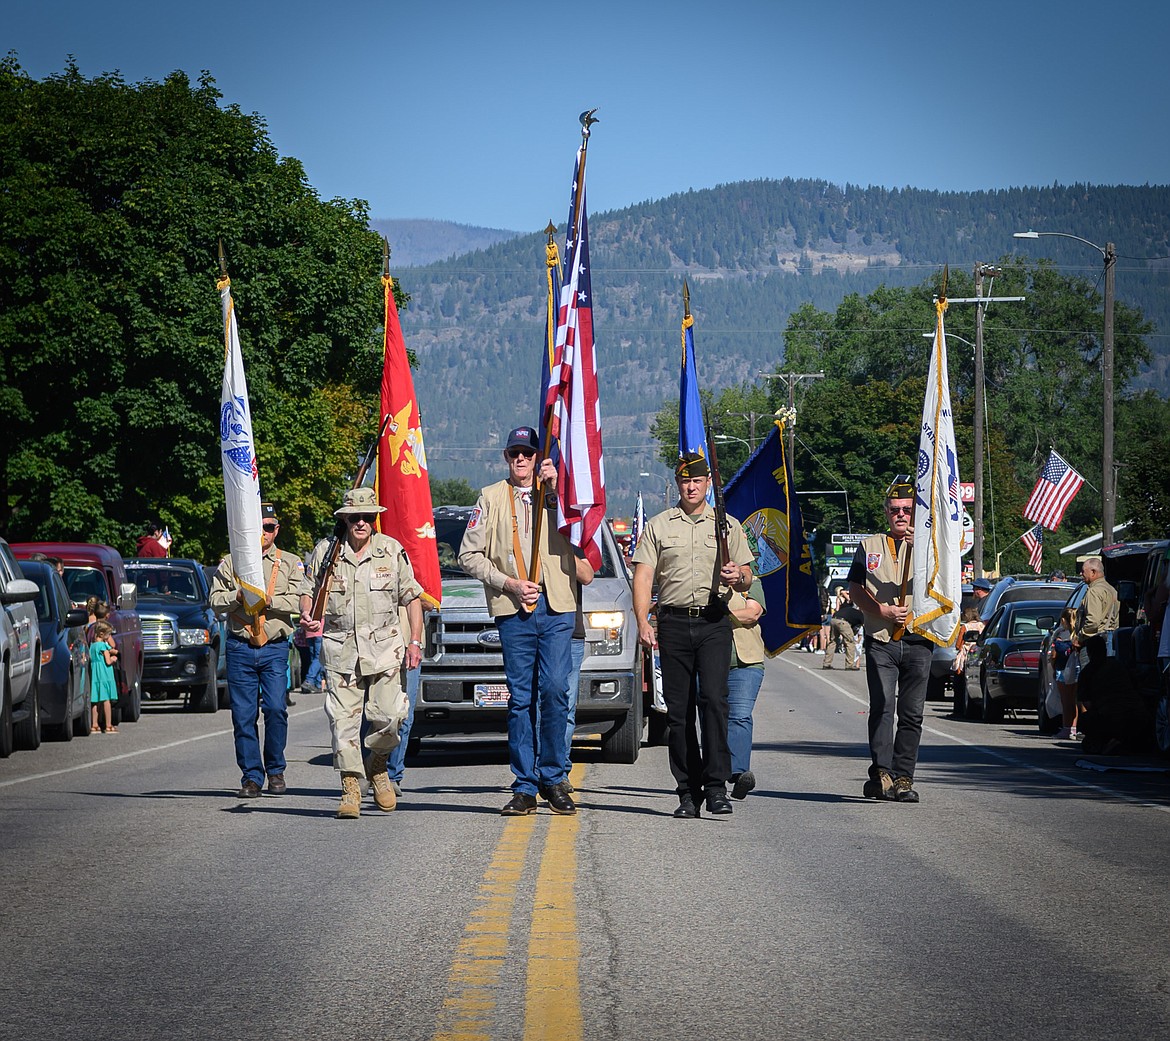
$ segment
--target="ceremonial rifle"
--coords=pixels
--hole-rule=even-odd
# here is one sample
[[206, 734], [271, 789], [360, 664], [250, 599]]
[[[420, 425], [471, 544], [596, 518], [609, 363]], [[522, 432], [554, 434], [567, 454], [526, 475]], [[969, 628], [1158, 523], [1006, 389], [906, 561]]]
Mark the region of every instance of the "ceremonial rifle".
[[[311, 606], [310, 617], [315, 621], [321, 621], [331, 588], [335, 569], [341, 550], [342, 541], [346, 533], [345, 517], [338, 517], [333, 538], [323, 569], [321, 578]], [[355, 478], [352, 489], [361, 487], [392, 417], [387, 413], [383, 418], [378, 434], [364, 458]]]
[[[728, 544], [728, 533], [729, 529], [721, 480], [720, 479], [713, 431], [708, 438], [708, 447], [714, 503], [716, 529], [720, 550], [720, 563], [724, 566], [730, 562], [730, 554]], [[712, 431], [708, 410], [704, 409], [706, 430]]]

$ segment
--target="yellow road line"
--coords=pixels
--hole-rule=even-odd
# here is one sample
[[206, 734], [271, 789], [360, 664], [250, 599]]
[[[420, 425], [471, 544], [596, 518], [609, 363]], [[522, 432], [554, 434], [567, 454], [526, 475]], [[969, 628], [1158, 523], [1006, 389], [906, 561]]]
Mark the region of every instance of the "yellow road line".
[[513, 909], [518, 885], [523, 873], [527, 852], [537, 819], [535, 814], [507, 821], [477, 895], [478, 905], [472, 913], [456, 951], [448, 981], [447, 996], [439, 1013], [434, 1041], [487, 1041], [491, 1036], [492, 1017], [496, 1006], [501, 971], [506, 957]]
[[[579, 981], [579, 960], [580, 950], [575, 909], [576, 845], [579, 823], [577, 815], [549, 820], [536, 886], [529, 945], [524, 1041], [580, 1041], [583, 1033]], [[577, 763], [569, 775], [575, 788], [581, 784], [585, 768]]]

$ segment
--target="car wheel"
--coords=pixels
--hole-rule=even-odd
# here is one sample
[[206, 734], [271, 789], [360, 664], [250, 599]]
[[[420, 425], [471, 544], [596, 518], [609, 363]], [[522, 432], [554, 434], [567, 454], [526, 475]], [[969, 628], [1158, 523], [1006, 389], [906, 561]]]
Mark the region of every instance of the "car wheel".
[[1047, 736], [1055, 734], [1060, 727], [1062, 716], [1053, 717], [1048, 714], [1046, 706], [1046, 697], [1041, 693], [1037, 704], [1038, 730], [1040, 734]]
[[1160, 698], [1155, 708], [1155, 740], [1157, 749], [1163, 756], [1170, 756], [1170, 693]]
[[[37, 749], [41, 742], [40, 711], [39, 698], [39, 677], [35, 677], [26, 699], [29, 704], [29, 711], [28, 716], [14, 727], [14, 742], [17, 748], [32, 750]], [[38, 652], [34, 661], [40, 660]]]
[[989, 695], [985, 676], [981, 684], [982, 698], [981, 715], [984, 723], [1001, 723], [1004, 718], [1004, 706], [992, 699]]
[[668, 727], [668, 716], [664, 713], [651, 710], [647, 715], [647, 745], [653, 747], [663, 746], [667, 743]]
[[12, 709], [10, 699], [10, 687], [6, 667], [0, 674], [0, 758], [7, 758], [12, 754], [14, 747], [14, 739], [12, 719]]
[[219, 707], [219, 695], [216, 677], [217, 656], [213, 648], [209, 653], [208, 665], [209, 671], [209, 678], [197, 697], [193, 691], [190, 701], [191, 707], [198, 711], [206, 713], [215, 713]]
[[76, 676], [70, 669], [67, 692], [64, 709], [64, 717], [61, 723], [54, 728], [54, 737], [63, 742], [70, 742], [74, 736], [74, 730], [72, 714], [76, 697]]
[[75, 736], [84, 737], [91, 735], [92, 717], [92, 713], [90, 704], [86, 698], [82, 703], [82, 710], [80, 714], [73, 722], [73, 728]]
[[141, 715], [142, 698], [143, 698], [141, 679], [141, 664], [139, 667], [139, 678], [135, 680], [127, 706], [123, 713], [123, 720], [127, 722], [134, 722], [138, 721]]
[[971, 718], [971, 705], [966, 682], [957, 680], [955, 686], [954, 694], [953, 713], [954, 718], [964, 720]]
[[602, 738], [601, 758], [603, 762], [629, 764], [636, 762], [640, 749], [643, 731], [642, 700], [641, 696], [636, 696], [622, 720]]

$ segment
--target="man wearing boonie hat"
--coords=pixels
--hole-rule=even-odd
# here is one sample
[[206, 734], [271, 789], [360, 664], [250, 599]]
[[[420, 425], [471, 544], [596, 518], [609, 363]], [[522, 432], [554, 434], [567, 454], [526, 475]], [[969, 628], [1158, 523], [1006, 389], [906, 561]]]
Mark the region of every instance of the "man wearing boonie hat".
[[[703, 800], [711, 814], [730, 814], [733, 810], [725, 789], [732, 772], [728, 737], [728, 684], [733, 638], [727, 604], [733, 590], [746, 593], [752, 587], [751, 552], [739, 521], [728, 515], [727, 541], [730, 561], [722, 565], [715, 513], [706, 500], [711, 470], [702, 454], [689, 454], [680, 459], [675, 472], [679, 504], [649, 519], [634, 554], [633, 603], [641, 641], [648, 652], [659, 646], [665, 699], [667, 705], [669, 761], [680, 803], [674, 817], [697, 818]], [[659, 584], [657, 636], [648, 619], [654, 580]], [[703, 741], [701, 748], [697, 732], [696, 677], [702, 689]]]
[[489, 609], [500, 636], [509, 695], [507, 718], [510, 766], [513, 773], [512, 796], [500, 812], [505, 816], [523, 816], [536, 812], [538, 793], [556, 814], [575, 814], [577, 808], [566, 788], [568, 686], [576, 612], [579, 567], [569, 542], [557, 530], [555, 506], [556, 468], [548, 458], [541, 463], [540, 478], [545, 487], [546, 513], [540, 524], [538, 557], [534, 558], [537, 489], [534, 485], [538, 439], [533, 427], [517, 427], [509, 433], [503, 453], [509, 469], [509, 478], [483, 488], [468, 522], [457, 561], [466, 572], [483, 583]]
[[[323, 635], [322, 658], [328, 678], [325, 709], [330, 722], [335, 768], [341, 773], [342, 797], [336, 816], [350, 820], [360, 816], [362, 772], [367, 776], [376, 805], [385, 812], [395, 810], [397, 798], [387, 773], [387, 756], [400, 742], [400, 727], [407, 714], [406, 671], [420, 664], [423, 627], [421, 590], [402, 545], [393, 538], [374, 530], [378, 514], [384, 511], [371, 487], [348, 489], [336, 514], [346, 530], [318, 543], [307, 562], [300, 600], [301, 624], [308, 637]], [[342, 539], [322, 621], [313, 621], [311, 610], [334, 539]], [[369, 727], [365, 742], [370, 754], [363, 760], [361, 737], [363, 712]], [[405, 605], [410, 632], [403, 631], [398, 606]]]
[[908, 475], [898, 475], [887, 489], [885, 507], [889, 533], [869, 535], [858, 546], [848, 574], [850, 596], [864, 616], [866, 675], [870, 704], [868, 726], [871, 766], [862, 794], [867, 798], [912, 803], [920, 801], [913, 782], [921, 735], [926, 691], [932, 654], [931, 643], [906, 628], [910, 617], [915, 489]]
[[[226, 675], [233, 726], [236, 759], [241, 772], [240, 798], [260, 798], [266, 775], [270, 794], [279, 795], [287, 791], [285, 750], [288, 730], [287, 695], [288, 639], [302, 579], [302, 562], [294, 555], [285, 555], [274, 545], [280, 525], [273, 503], [261, 503], [263, 566], [266, 597], [265, 607], [253, 621], [243, 610], [243, 594], [237, 582], [230, 554], [222, 560], [213, 579], [209, 601], [216, 613], [227, 612]], [[261, 751], [257, 724], [261, 708], [264, 716], [264, 743]]]

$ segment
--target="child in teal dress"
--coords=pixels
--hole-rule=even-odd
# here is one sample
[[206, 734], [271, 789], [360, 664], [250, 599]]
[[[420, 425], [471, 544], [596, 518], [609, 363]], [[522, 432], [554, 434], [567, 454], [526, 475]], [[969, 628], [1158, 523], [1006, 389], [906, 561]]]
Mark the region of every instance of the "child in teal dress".
[[92, 730], [99, 731], [98, 706], [103, 705], [105, 730], [107, 734], [119, 732], [112, 722], [111, 704], [119, 699], [113, 667], [119, 652], [114, 642], [112, 625], [100, 619], [94, 626], [94, 640], [90, 646]]

